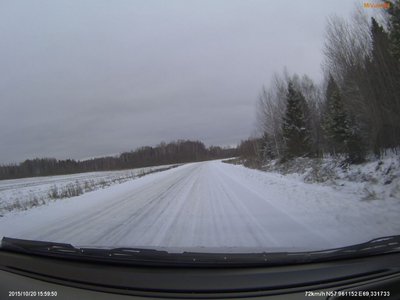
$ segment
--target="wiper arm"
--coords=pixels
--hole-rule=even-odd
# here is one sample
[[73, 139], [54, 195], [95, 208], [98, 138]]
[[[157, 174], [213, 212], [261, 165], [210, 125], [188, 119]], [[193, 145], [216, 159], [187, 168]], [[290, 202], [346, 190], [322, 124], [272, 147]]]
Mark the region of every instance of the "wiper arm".
[[246, 253], [200, 253], [194, 252], [172, 253], [158, 250], [137, 248], [119, 248], [109, 249], [87, 248], [77, 248], [69, 244], [18, 239], [3, 237], [1, 244], [1, 250], [20, 252], [35, 255], [39, 255], [62, 258], [78, 259], [87, 261], [118, 262], [126, 264], [164, 266], [205, 266], [209, 267], [228, 266], [236, 267], [253, 265], [254, 266], [267, 266], [288, 264], [307, 263], [360, 257], [400, 251], [400, 235], [379, 238], [363, 243], [350, 246], [326, 250], [302, 252]]

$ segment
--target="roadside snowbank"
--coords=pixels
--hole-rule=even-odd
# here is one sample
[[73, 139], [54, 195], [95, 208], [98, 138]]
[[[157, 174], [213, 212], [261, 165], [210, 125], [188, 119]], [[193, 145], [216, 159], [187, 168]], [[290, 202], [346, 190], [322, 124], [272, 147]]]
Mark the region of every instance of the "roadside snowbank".
[[346, 192], [361, 195], [363, 200], [379, 200], [392, 198], [400, 203], [400, 155], [391, 152], [379, 159], [371, 157], [364, 163], [357, 165], [351, 165], [343, 163], [344, 159], [328, 157], [321, 159], [303, 158], [299, 158], [283, 163], [279, 163], [275, 159], [262, 166], [262, 171], [274, 172], [285, 175], [292, 178], [297, 178], [307, 183], [317, 183], [330, 186], [336, 189]]
[[400, 233], [400, 202], [392, 197], [378, 201], [363, 201], [363, 196], [355, 191], [349, 192], [341, 187], [306, 183], [295, 176], [287, 176], [214, 161], [186, 164], [186, 165], [163, 172], [159, 172], [104, 189], [23, 211], [10, 212], [0, 219], [0, 236], [67, 243], [79, 246], [102, 247], [141, 247], [148, 248], [165, 247], [199, 249], [231, 248], [232, 252], [240, 248], [269, 250], [286, 248], [290, 251], [327, 249], [360, 243], [376, 238]]
[[28, 178], [5, 180], [0, 180], [0, 216], [12, 211], [20, 211], [43, 205], [55, 200], [74, 197], [94, 190], [101, 189], [146, 175], [152, 173], [168, 169], [176, 165], [163, 165], [158, 166], [115, 171], [110, 171], [92, 172], [53, 176], [34, 177]]

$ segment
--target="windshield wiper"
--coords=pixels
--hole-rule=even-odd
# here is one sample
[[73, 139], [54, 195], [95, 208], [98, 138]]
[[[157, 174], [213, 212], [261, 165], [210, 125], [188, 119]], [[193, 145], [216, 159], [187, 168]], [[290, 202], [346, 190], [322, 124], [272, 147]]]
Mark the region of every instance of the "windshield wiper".
[[304, 260], [311, 261], [318, 261], [331, 260], [352, 258], [383, 254], [396, 252], [400, 252], [400, 235], [395, 235], [393, 236], [389, 236], [377, 238], [363, 243], [348, 246], [337, 248], [324, 250], [305, 252], [296, 252], [288, 255], [302, 256], [303, 254]]
[[168, 255], [168, 251], [162, 251], [149, 249], [133, 248], [116, 248], [112, 249], [90, 248], [76, 248], [70, 244], [41, 241], [19, 239], [3, 237], [1, 243], [1, 250], [37, 255], [42, 255], [55, 257], [72, 258], [82, 258], [89, 259], [94, 258], [97, 260], [108, 260], [106, 261], [114, 260], [129, 259], [141, 261], [154, 260]]
[[400, 235], [396, 235], [374, 239], [367, 242], [350, 246], [332, 249], [316, 251], [298, 252], [284, 252], [240, 253], [207, 253], [193, 252], [173, 253], [158, 250], [137, 248], [116, 248], [110, 249], [88, 248], [77, 248], [69, 244], [39, 241], [35, 241], [3, 237], [1, 244], [1, 250], [53, 257], [75, 259], [88, 261], [115, 262], [138, 265], [171, 266], [205, 266], [209, 267], [226, 266], [264, 266], [318, 262], [332, 260], [353, 258], [367, 256], [396, 252], [400, 251]]

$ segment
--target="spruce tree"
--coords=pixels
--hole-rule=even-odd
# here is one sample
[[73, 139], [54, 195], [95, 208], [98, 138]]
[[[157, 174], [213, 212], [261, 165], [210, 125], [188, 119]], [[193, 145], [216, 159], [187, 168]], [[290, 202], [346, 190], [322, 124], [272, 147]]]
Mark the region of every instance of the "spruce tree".
[[346, 154], [347, 160], [350, 163], [359, 163], [363, 161], [365, 156], [365, 147], [360, 132], [361, 130], [355, 125], [356, 123], [346, 112], [340, 90], [332, 76], [330, 76], [326, 93], [326, 105], [327, 103], [323, 124], [323, 128], [325, 135], [331, 154]]
[[337, 85], [332, 76], [330, 76], [326, 93], [326, 110], [323, 123], [323, 128], [330, 152], [334, 154], [347, 152], [346, 145], [347, 142], [350, 137], [350, 132], [348, 119], [345, 111], [340, 91]]
[[360, 133], [361, 131], [354, 121], [353, 121], [349, 127], [349, 134], [345, 144], [347, 152], [347, 161], [352, 164], [356, 164], [361, 163], [365, 161], [366, 151], [366, 147], [363, 139]]
[[388, 33], [372, 17], [371, 28], [372, 45], [371, 58], [367, 65], [367, 71], [369, 75], [369, 85], [371, 93], [371, 97], [372, 103], [367, 103], [373, 107], [374, 112], [373, 116], [376, 121], [373, 128], [373, 149], [376, 154], [386, 148], [394, 148], [399, 146], [400, 136], [400, 72], [400, 65], [396, 61], [390, 50], [390, 42]]
[[393, 0], [391, 1], [384, 1], [388, 4], [388, 9], [386, 10], [389, 15], [389, 28], [390, 48], [392, 55], [396, 58], [398, 63], [400, 63], [400, 0]]
[[301, 92], [295, 89], [292, 82], [289, 82], [286, 98], [286, 111], [283, 120], [283, 134], [285, 145], [284, 158], [288, 159], [303, 156], [311, 155], [310, 138], [310, 133], [306, 126], [306, 116], [305, 112], [307, 105], [304, 97]]

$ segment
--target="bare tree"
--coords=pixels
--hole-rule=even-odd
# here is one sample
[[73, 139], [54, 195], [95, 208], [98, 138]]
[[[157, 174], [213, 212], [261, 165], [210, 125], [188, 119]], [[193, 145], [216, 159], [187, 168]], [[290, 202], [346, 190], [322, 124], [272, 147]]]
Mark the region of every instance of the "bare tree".
[[285, 100], [287, 89], [287, 77], [275, 74], [269, 88], [263, 87], [259, 97], [257, 112], [257, 120], [259, 129], [263, 136], [265, 141], [264, 140], [263, 150], [264, 154], [269, 151], [274, 156], [281, 156], [283, 145], [282, 126], [282, 122], [285, 110]]
[[[325, 34], [325, 42], [323, 51], [325, 58], [323, 65], [324, 70], [332, 75], [339, 86], [342, 86], [348, 78], [350, 72], [358, 71], [362, 73], [365, 59], [370, 56], [371, 50], [371, 38], [369, 32], [369, 24], [367, 20], [367, 16], [360, 11], [357, 11], [354, 15], [351, 23], [342, 17], [333, 16], [328, 19]], [[351, 74], [355, 76], [357, 74]]]

